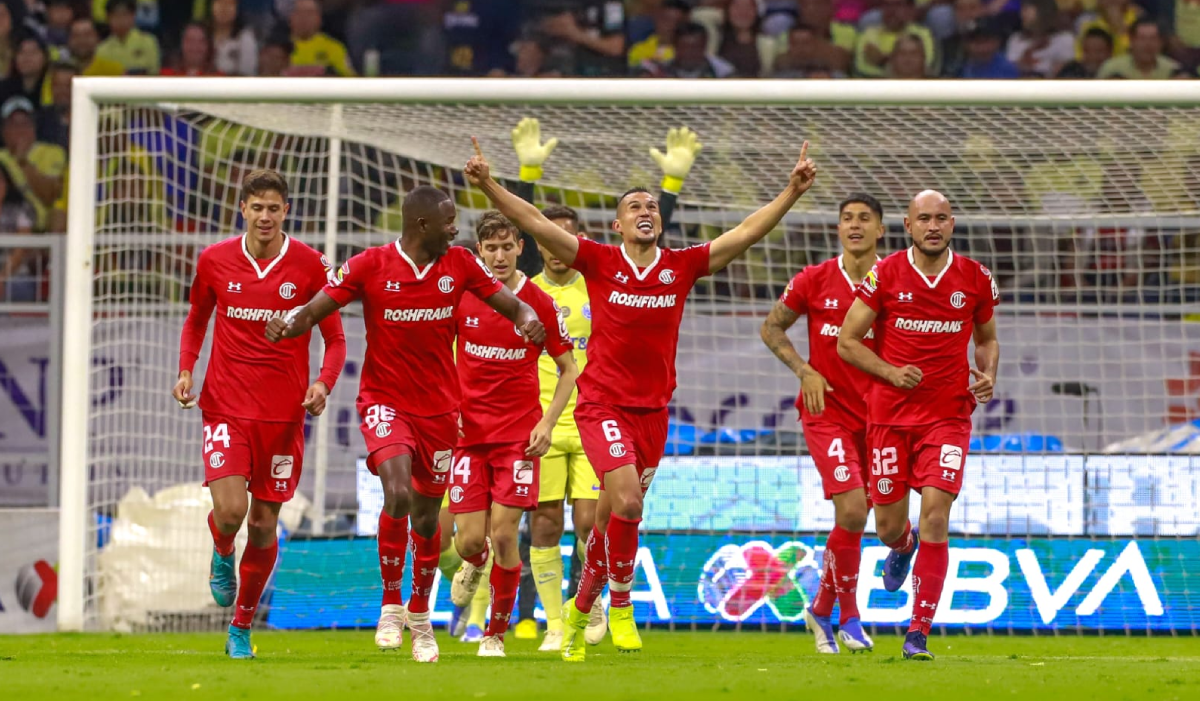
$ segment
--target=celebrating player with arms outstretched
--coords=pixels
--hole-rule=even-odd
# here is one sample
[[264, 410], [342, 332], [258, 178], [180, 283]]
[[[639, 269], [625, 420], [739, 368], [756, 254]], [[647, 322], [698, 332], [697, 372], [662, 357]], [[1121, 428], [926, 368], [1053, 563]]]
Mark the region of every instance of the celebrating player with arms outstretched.
[[817, 168], [807, 157], [806, 141], [785, 190], [773, 201], [712, 242], [682, 250], [660, 249], [661, 220], [656, 200], [644, 189], [631, 190], [619, 199], [613, 228], [623, 240], [623, 246], [604, 245], [571, 235], [545, 217], [533, 206], [508, 192], [490, 177], [489, 167], [479, 148], [464, 170], [471, 183], [481, 187], [498, 209], [539, 241], [554, 257], [581, 272], [587, 282], [593, 317], [590, 361], [579, 381], [580, 393], [575, 413], [584, 448], [603, 483], [594, 530], [589, 538], [584, 572], [576, 598], [565, 603], [562, 657], [568, 661], [583, 661], [586, 652], [582, 634], [588, 623], [588, 612], [608, 579], [611, 593], [610, 628], [617, 649], [629, 651], [641, 649], [630, 598], [643, 499], [665, 449], [668, 418], [666, 408], [675, 387], [675, 358], [685, 298], [698, 279], [721, 269], [769, 233], [813, 182]]
[[[926, 641], [940, 599], [948, 565], [948, 523], [952, 505], [961, 487], [975, 406], [990, 401], [1000, 355], [993, 309], [1000, 297], [988, 268], [948, 249], [955, 222], [949, 201], [939, 192], [925, 190], [912, 199], [904, 222], [914, 245], [883, 260], [864, 279], [843, 324], [838, 341], [838, 354], [849, 363], [883, 380], [872, 385], [867, 400], [867, 442], [872, 454], [870, 488], [879, 539], [892, 549], [884, 566], [884, 588], [894, 592], [902, 586], [919, 539], [919, 551], [913, 571], [913, 615], [902, 653], [905, 659], [933, 660]], [[911, 529], [908, 518], [909, 489], [921, 493], [920, 528]], [[975, 369], [969, 366], [966, 353], [970, 340], [975, 340]], [[874, 324], [876, 352], [862, 342]]]
[[[438, 512], [448, 484], [452, 453], [458, 436], [459, 383], [454, 364], [455, 313], [465, 292], [471, 292], [518, 326], [520, 333], [536, 345], [544, 341], [544, 329], [533, 310], [509, 291], [467, 249], [449, 246], [457, 234], [455, 205], [447, 194], [431, 186], [412, 189], [402, 203], [403, 231], [398, 241], [364, 251], [346, 262], [327, 286], [303, 307], [269, 325], [266, 334], [271, 341], [298, 336], [341, 307], [359, 298], [363, 303], [367, 346], [357, 404], [368, 451], [368, 468], [380, 477], [385, 497], [378, 534], [383, 591], [383, 604], [375, 642], [382, 649], [399, 649], [405, 622], [413, 635], [412, 654], [419, 663], [438, 660], [438, 649], [429, 618], [429, 599], [439, 560]], [[412, 596], [406, 612], [400, 590], [408, 542], [410, 512], [414, 563]]]
[[[838, 331], [855, 298], [856, 287], [877, 261], [876, 246], [884, 232], [881, 205], [873, 196], [853, 193], [839, 205], [838, 233], [843, 255], [804, 269], [795, 276], [762, 325], [762, 341], [802, 382], [797, 403], [809, 451], [821, 476], [826, 498], [834, 501], [835, 525], [826, 544], [823, 575], [813, 604], [805, 612], [806, 623], [814, 635], [819, 653], [837, 653], [839, 649], [830, 620], [835, 599], [840, 605], [839, 637], [850, 651], [871, 650], [874, 643], [861, 627], [856, 600], [856, 586], [860, 566], [862, 533], [866, 524], [869, 506], [866, 494], [868, 455], [866, 449], [866, 393], [871, 382], [870, 376], [840, 360], [837, 353]], [[786, 332], [803, 315], [808, 315], [809, 362], [802, 360]]]
[[[496, 211], [485, 213], [477, 224], [478, 252], [495, 277], [536, 312], [547, 332], [545, 344], [530, 344], [513, 331], [512, 324], [483, 302], [467, 298], [458, 309], [457, 363], [463, 396], [462, 430], [450, 475], [450, 511], [455, 514], [457, 547], [464, 564], [454, 578], [452, 597], [458, 606], [471, 602], [488, 556], [486, 535], [495, 551], [490, 578], [492, 604], [490, 621], [479, 649], [479, 656], [504, 656], [504, 636], [517, 592], [522, 567], [518, 547], [518, 528], [522, 515], [538, 506], [539, 460], [551, 445], [552, 431], [574, 389], [578, 371], [572, 356], [572, 346], [553, 300], [515, 267], [523, 245], [516, 227]], [[539, 400], [538, 362], [542, 349], [558, 368], [557, 386], [544, 416]]]
[[[287, 182], [275, 171], [256, 170], [244, 177], [240, 207], [248, 232], [206, 248], [200, 255], [180, 345], [179, 376], [172, 394], [184, 410], [195, 406], [192, 375], [213, 310], [217, 311], [212, 349], [199, 402], [203, 418], [205, 477], [214, 504], [207, 520], [215, 543], [209, 579], [212, 595], [220, 606], [237, 605], [226, 643], [226, 654], [235, 659], [254, 658], [249, 630], [261, 595], [275, 564], [277, 552], [276, 526], [281, 505], [292, 498], [300, 477], [304, 449], [303, 414], [320, 415], [344, 363], [346, 347], [339, 315], [331, 315], [319, 324], [326, 348], [320, 378], [309, 387], [309, 332], [274, 347], [262, 340], [263, 326], [293, 308], [295, 298], [307, 299], [324, 287], [329, 266], [321, 254], [281, 231], [289, 207]], [[249, 509], [248, 540], [240, 565], [240, 588], [234, 570], [234, 539]], [[247, 489], [254, 499], [248, 504]]]

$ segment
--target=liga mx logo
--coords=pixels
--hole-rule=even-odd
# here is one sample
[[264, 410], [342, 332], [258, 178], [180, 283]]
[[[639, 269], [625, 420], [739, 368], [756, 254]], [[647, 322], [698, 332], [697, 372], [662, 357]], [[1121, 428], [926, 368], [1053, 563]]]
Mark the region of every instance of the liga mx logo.
[[728, 621], [745, 621], [765, 604], [779, 621], [800, 621], [810, 600], [810, 593], [816, 590], [820, 577], [814, 550], [803, 543], [791, 541], [776, 548], [763, 541], [753, 541], [741, 545], [734, 543], [724, 545], [715, 552], [703, 566], [698, 587], [698, 597], [706, 610]]

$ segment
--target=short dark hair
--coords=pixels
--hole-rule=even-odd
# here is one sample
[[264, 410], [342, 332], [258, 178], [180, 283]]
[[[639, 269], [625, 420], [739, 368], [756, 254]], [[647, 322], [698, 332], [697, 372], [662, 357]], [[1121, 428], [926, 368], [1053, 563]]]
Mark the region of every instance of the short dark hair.
[[423, 185], [415, 188], [404, 197], [401, 208], [404, 226], [415, 226], [417, 218], [428, 218], [437, 217], [438, 209], [443, 201], [452, 201], [449, 195], [443, 191], [435, 187], [427, 185]]
[[839, 219], [845, 208], [851, 204], [862, 204], [866, 206], [883, 221], [883, 209], [881, 203], [875, 198], [868, 194], [859, 192], [855, 192], [850, 194], [838, 204]]
[[698, 36], [703, 38], [707, 41], [709, 35], [707, 29], [704, 25], [694, 22], [689, 21], [681, 24], [677, 29], [675, 37], [676, 41], [687, 36]]
[[544, 208], [541, 213], [546, 219], [553, 220], [558, 220], [562, 219], [569, 220], [578, 225], [579, 223], [579, 217], [577, 211], [570, 207], [562, 205], [551, 205]]
[[108, 0], [105, 6], [106, 13], [110, 14], [119, 9], [124, 9], [132, 13], [136, 14], [137, 8], [137, 4], [136, 0]]
[[269, 169], [258, 169], [250, 172], [243, 178], [241, 198], [243, 202], [254, 196], [261, 196], [267, 192], [273, 191], [279, 193], [286, 202], [289, 195], [287, 182], [279, 172]]
[[1129, 35], [1131, 38], [1136, 35], [1137, 31], [1141, 28], [1147, 26], [1153, 26], [1161, 37], [1163, 33], [1159, 24], [1155, 19], [1148, 17], [1141, 17], [1132, 23], [1129, 27]]
[[478, 242], [482, 243], [490, 239], [499, 237], [502, 232], [508, 231], [515, 242], [520, 240], [520, 233], [518, 228], [507, 218], [497, 210], [487, 210], [480, 218], [476, 226], [476, 237]]
[[616, 207], [617, 211], [628, 196], [633, 194], [642, 193], [651, 194], [650, 191], [642, 187], [633, 187], [626, 191], [619, 197]]
[[1085, 32], [1083, 36], [1083, 41], [1085, 41], [1089, 38], [1098, 38], [1104, 41], [1110, 50], [1114, 47], [1114, 41], [1112, 35], [1107, 31], [1099, 27], [1092, 27]]

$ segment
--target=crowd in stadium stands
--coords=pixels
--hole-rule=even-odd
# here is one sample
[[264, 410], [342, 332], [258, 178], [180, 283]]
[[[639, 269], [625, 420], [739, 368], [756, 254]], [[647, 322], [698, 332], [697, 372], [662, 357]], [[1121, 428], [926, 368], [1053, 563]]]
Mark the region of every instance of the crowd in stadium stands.
[[[1200, 0], [695, 0], [0, 0], [0, 91], [0, 233], [63, 232], [72, 79], [77, 75], [276, 76], [464, 75], [473, 76], [633, 76], [688, 78], [803, 78], [1138, 79], [1192, 79], [1200, 62]], [[15, 273], [38, 263], [37, 255], [11, 249], [0, 252], [0, 300], [28, 296], [11, 288]], [[125, 160], [108, 166], [149, 175], [158, 166], [134, 144]], [[1067, 241], [1059, 253], [1070, 262], [1079, 242]], [[136, 187], [163, 187], [152, 176]], [[210, 161], [233, 154], [206, 154]]]

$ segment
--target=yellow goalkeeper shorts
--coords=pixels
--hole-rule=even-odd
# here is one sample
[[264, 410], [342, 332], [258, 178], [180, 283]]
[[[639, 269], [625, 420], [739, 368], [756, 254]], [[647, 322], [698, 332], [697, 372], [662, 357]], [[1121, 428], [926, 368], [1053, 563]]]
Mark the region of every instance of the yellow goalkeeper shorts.
[[572, 501], [578, 499], [599, 499], [599, 481], [592, 466], [583, 450], [580, 438], [577, 434], [561, 437], [555, 436], [549, 451], [541, 460], [539, 501], [560, 501], [566, 496]]

